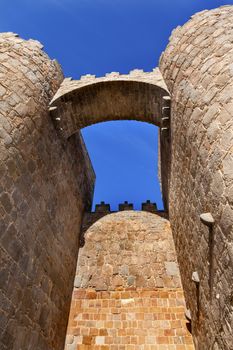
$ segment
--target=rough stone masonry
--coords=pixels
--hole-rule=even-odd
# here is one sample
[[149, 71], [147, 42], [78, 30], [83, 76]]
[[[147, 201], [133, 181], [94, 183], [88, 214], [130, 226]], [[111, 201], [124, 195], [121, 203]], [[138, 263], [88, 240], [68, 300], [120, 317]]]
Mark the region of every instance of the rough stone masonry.
[[[114, 213], [105, 212], [104, 216], [100, 219], [91, 213], [86, 215], [83, 224], [85, 243], [79, 250], [79, 255], [75, 280], [66, 341], [66, 350], [80, 349], [85, 350], [99, 350], [103, 349], [116, 350], [130, 349], [135, 350], [156, 350], [160, 349], [181, 350], [194, 350], [191, 334], [186, 327], [185, 310], [185, 303], [170, 225], [168, 220], [158, 215], [157, 211], [152, 212], [127, 210], [127, 204], [125, 210]], [[92, 225], [89, 224], [92, 218]]]
[[[79, 128], [102, 121], [132, 119], [150, 122], [160, 128], [160, 172], [164, 202], [172, 230], [186, 303], [192, 323], [192, 334], [195, 348], [199, 350], [224, 350], [233, 349], [233, 248], [233, 48], [233, 6], [225, 6], [209, 11], [204, 11], [195, 15], [182, 27], [177, 28], [172, 34], [170, 42], [161, 57], [159, 68], [147, 73], [138, 70], [124, 76], [114, 73], [102, 78], [87, 76], [78, 81], [64, 80], [60, 66], [43, 52], [41, 44], [33, 40], [26, 41], [11, 33], [0, 34], [0, 348], [4, 350], [34, 349], [43, 350], [63, 350], [77, 262], [81, 226], [85, 212], [90, 211], [95, 180], [95, 176]], [[110, 288], [116, 277], [110, 274], [106, 288]], [[166, 289], [165, 285], [152, 285], [152, 289]], [[169, 349], [168, 344], [159, 344], [159, 349]], [[155, 257], [160, 255], [158, 246], [153, 252]], [[101, 295], [104, 304], [110, 295]], [[155, 269], [154, 280], [158, 277], [160, 270]], [[78, 350], [84, 346], [93, 346], [89, 344], [78, 344]], [[140, 300], [147, 300], [146, 295], [138, 295]], [[91, 260], [96, 258], [94, 247]], [[98, 338], [98, 342], [103, 342], [103, 338]]]

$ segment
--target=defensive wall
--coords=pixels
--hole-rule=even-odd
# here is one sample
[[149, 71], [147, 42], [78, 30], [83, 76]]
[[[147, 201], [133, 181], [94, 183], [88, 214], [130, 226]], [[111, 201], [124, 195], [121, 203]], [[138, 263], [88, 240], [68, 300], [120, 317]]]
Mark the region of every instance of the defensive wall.
[[106, 349], [160, 349], [164, 348], [194, 349], [191, 335], [187, 328], [188, 323], [185, 317], [185, 304], [173, 239], [169, 222], [164, 216], [162, 212], [157, 212], [156, 205], [151, 203], [143, 203], [141, 211], [134, 211], [132, 204], [126, 202], [119, 205], [120, 212], [111, 212], [109, 206], [103, 203], [97, 206], [96, 211], [85, 215], [82, 229], [85, 240], [84, 245], [80, 246], [66, 341], [66, 350], [81, 349], [91, 349], [95, 350]]
[[60, 67], [55, 61], [51, 61], [43, 52], [39, 43], [31, 40], [25, 41], [12, 34], [0, 34], [0, 74], [1, 78], [0, 89], [0, 138], [0, 243], [0, 266], [1, 270], [0, 281], [0, 348], [5, 350], [16, 349], [63, 349], [78, 250], [79, 233], [83, 212], [91, 208], [94, 175], [79, 132], [67, 141], [60, 140], [49, 115], [48, 105], [63, 79]]
[[[177, 28], [172, 34], [169, 44], [161, 57], [159, 68], [147, 73], [138, 70], [122, 76], [115, 73], [104, 78], [85, 77], [78, 81], [64, 80], [60, 66], [43, 52], [41, 44], [33, 40], [24, 41], [12, 33], [0, 34], [0, 263], [0, 345], [3, 350], [34, 349], [45, 350], [63, 350], [79, 246], [81, 225], [86, 211], [90, 211], [95, 179], [95, 175], [80, 133], [80, 128], [102, 121], [133, 119], [151, 123], [160, 128], [160, 172], [164, 202], [172, 230], [186, 303], [192, 323], [192, 332], [195, 348], [201, 350], [232, 349], [233, 310], [232, 281], [233, 253], [232, 249], [233, 233], [233, 111], [233, 6], [226, 6], [196, 14], [182, 27]], [[107, 222], [112, 215], [121, 215], [117, 213], [99, 219]], [[121, 219], [129, 222], [134, 219], [130, 216]], [[158, 255], [158, 246], [153, 254]], [[95, 248], [92, 252], [94, 258], [96, 253]]]
[[[186, 299], [192, 315], [194, 341], [198, 349], [229, 349], [233, 348], [232, 329], [233, 324], [232, 283], [233, 255], [232, 245], [233, 233], [233, 90], [233, 29], [232, 25], [233, 13], [233, 6], [227, 6], [210, 11], [205, 11], [193, 16], [191, 20], [182, 27], [178, 28], [173, 32], [168, 46], [161, 58], [160, 69], [171, 94], [171, 139], [171, 165], [169, 185], [169, 216], [176, 248]], [[190, 280], [194, 271], [198, 273], [200, 281], [195, 284]], [[203, 213], [209, 213], [204, 218]]]

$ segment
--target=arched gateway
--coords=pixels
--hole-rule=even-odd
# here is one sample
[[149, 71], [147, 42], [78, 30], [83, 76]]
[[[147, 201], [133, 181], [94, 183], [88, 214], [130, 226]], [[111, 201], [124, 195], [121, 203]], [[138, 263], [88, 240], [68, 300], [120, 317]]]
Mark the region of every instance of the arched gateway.
[[[233, 6], [226, 6], [196, 14], [183, 26], [173, 31], [170, 42], [160, 60], [159, 68], [149, 73], [136, 70], [127, 75], [111, 74], [102, 78], [87, 76], [75, 81], [64, 79], [60, 66], [43, 52], [41, 44], [32, 40], [25, 41], [12, 33], [0, 34], [0, 348], [4, 350], [63, 350], [78, 252], [78, 243], [84, 212], [90, 209], [95, 179], [95, 175], [79, 130], [88, 125], [109, 120], [135, 119], [151, 123], [160, 127], [160, 169], [165, 207], [169, 208], [169, 218], [176, 249], [186, 301], [189, 311], [186, 315], [192, 320], [192, 331], [195, 347], [199, 350], [224, 350], [233, 348], [232, 332], [233, 328], [232, 308], [233, 228], [233, 158], [232, 153], [233, 137], [232, 99], [233, 93]], [[147, 334], [151, 350], [156, 342], [166, 349], [183, 349], [178, 333], [171, 337], [175, 343], [166, 344], [164, 337], [157, 339]], [[156, 326], [156, 320], [150, 318], [158, 316], [155, 309], [155, 315], [148, 314], [144, 330]], [[106, 349], [101, 331], [95, 343], [98, 349]], [[163, 322], [164, 334], [175, 333]], [[106, 229], [112, 213], [101, 222]], [[151, 241], [141, 245], [151, 253]], [[81, 343], [81, 349], [91, 349], [92, 345]], [[123, 276], [128, 271], [126, 266], [119, 266]], [[68, 343], [69, 350], [76, 350], [76, 344]], [[94, 296], [88, 292], [84, 297], [90, 299]], [[127, 230], [125, 219], [120, 223]], [[168, 299], [162, 292], [159, 299]], [[104, 294], [103, 304], [109, 303]], [[136, 224], [127, 235], [137, 229]], [[137, 295], [132, 292], [127, 300]], [[154, 300], [160, 304], [168, 301]], [[139, 221], [146, 216], [142, 212]], [[97, 222], [91, 229], [98, 228]], [[119, 298], [117, 291], [113, 298]], [[116, 312], [114, 322], [119, 317]], [[90, 326], [92, 320], [86, 320]], [[85, 337], [85, 342], [92, 341]]]
[[79, 80], [65, 79], [50, 104], [50, 111], [59, 129], [66, 139], [81, 128], [100, 122], [116, 120], [135, 120], [147, 122], [159, 126], [163, 117], [169, 108], [170, 97], [166, 85], [158, 68], [156, 68], [151, 72], [144, 72], [140, 70], [133, 70], [127, 75], [121, 75], [115, 72], [108, 74], [104, 77], [100, 78], [90, 75], [84, 76]]
[[158, 67], [151, 72], [147, 72], [137, 69], [133, 70], [128, 74], [122, 75], [117, 72], [108, 73], [103, 77], [96, 77], [92, 75], [81, 76], [80, 80], [74, 80], [66, 77], [50, 103], [50, 114], [59, 133], [65, 140], [83, 128], [101, 122], [117, 120], [135, 120], [150, 123], [160, 128], [159, 138], [160, 160], [160, 172], [164, 205], [166, 210], [168, 206], [169, 170], [170, 166], [170, 106], [171, 100], [167, 87]]

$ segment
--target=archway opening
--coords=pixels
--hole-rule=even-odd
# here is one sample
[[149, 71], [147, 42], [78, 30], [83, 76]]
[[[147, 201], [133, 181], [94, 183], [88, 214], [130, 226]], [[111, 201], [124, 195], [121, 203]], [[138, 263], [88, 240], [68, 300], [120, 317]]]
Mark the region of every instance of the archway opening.
[[158, 209], [163, 209], [163, 205], [158, 176], [158, 128], [154, 125], [143, 122], [133, 121], [113, 121], [97, 124], [81, 129], [96, 175], [96, 181], [93, 204], [93, 208], [102, 201], [111, 205], [111, 210], [117, 211], [119, 203], [126, 201], [134, 204], [134, 209], [141, 210], [141, 203], [149, 200], [157, 204]]
[[[154, 69], [153, 72], [132, 71], [129, 75], [121, 75], [114, 73], [98, 79], [94, 76], [85, 76], [75, 82], [70, 79], [65, 79], [50, 104], [51, 115], [62, 137], [66, 140], [81, 129], [103, 122], [118, 121], [138, 121], [148, 123], [160, 127], [161, 148], [161, 174], [163, 190], [163, 199], [165, 210], [167, 210], [169, 173], [170, 135], [169, 129], [170, 119], [170, 98], [168, 90], [158, 69]], [[159, 196], [159, 207], [161, 202], [161, 196]], [[113, 130], [112, 136], [116, 133]]]

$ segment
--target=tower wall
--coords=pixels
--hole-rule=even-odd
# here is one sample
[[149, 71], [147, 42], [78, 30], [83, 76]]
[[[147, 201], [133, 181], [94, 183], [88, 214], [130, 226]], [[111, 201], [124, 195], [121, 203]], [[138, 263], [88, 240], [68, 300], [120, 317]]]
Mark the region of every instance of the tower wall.
[[[232, 313], [232, 282], [233, 252], [232, 248], [233, 230], [233, 98], [233, 6], [227, 6], [209, 11], [204, 11], [195, 15], [182, 27], [178, 27], [172, 34], [169, 44], [161, 58], [160, 69], [171, 95], [171, 160], [169, 180], [169, 215], [177, 252], [179, 265], [187, 303], [191, 310], [194, 340], [197, 349], [229, 349], [233, 348], [232, 333], [233, 324]], [[194, 270], [199, 273], [200, 283], [191, 281]], [[199, 219], [202, 213], [210, 213], [208, 221]], [[209, 220], [212, 216], [214, 220], [213, 224]]]
[[[176, 256], [170, 225], [168, 220], [160, 216], [157, 212], [135, 211], [126, 209], [127, 202], [119, 206], [122, 211], [111, 213], [109, 211], [87, 214], [84, 219], [83, 226], [85, 244], [80, 248], [69, 320], [65, 350], [81, 349], [85, 350], [146, 349], [154, 350], [161, 349], [194, 349], [191, 335], [186, 328], [185, 305]], [[97, 210], [107, 208], [106, 204], [99, 205]], [[106, 215], [100, 218], [100, 214]], [[90, 221], [94, 222], [91, 226]]]
[[0, 34], [0, 207], [0, 348], [4, 350], [19, 349], [58, 350], [63, 348], [70, 302], [77, 258], [79, 233], [82, 212], [90, 206], [92, 195], [94, 175], [79, 133], [65, 142], [60, 141], [48, 112], [48, 105], [63, 79], [60, 67], [43, 53], [40, 43], [32, 40], [25, 41], [10, 33]]
[[[117, 88], [121, 78], [113, 76], [107, 77], [92, 86], [89, 77], [79, 82], [64, 82], [60, 67], [43, 52], [40, 43], [32, 40], [25, 41], [10, 33], [0, 34], [0, 301], [0, 347], [4, 350], [33, 349], [46, 350], [63, 348], [80, 238], [79, 234], [84, 211], [88, 211], [91, 205], [95, 175], [78, 128], [92, 124], [93, 109], [89, 111], [91, 99], [85, 98], [85, 103], [77, 103], [79, 94], [100, 87], [109, 92], [107, 86]], [[232, 284], [233, 252], [232, 248], [233, 230], [233, 120], [232, 116], [233, 102], [233, 6], [226, 6], [212, 11], [204, 11], [192, 17], [190, 21], [173, 32], [168, 46], [161, 58], [160, 71], [156, 70], [151, 75], [135, 72], [150, 79], [158, 75], [160, 84], [157, 95], [151, 88], [149, 104], [154, 113], [157, 104], [157, 117], [162, 119], [154, 124], [161, 126], [161, 176], [165, 201], [169, 204], [169, 213], [187, 304], [191, 312], [193, 333], [196, 349], [229, 349], [233, 348], [232, 335], [233, 322], [232, 317], [233, 298]], [[128, 96], [134, 90], [140, 92], [142, 81], [136, 83], [130, 72], [130, 79], [123, 79], [123, 85], [129, 87]], [[134, 118], [141, 110], [133, 103], [128, 105], [129, 111], [121, 119]], [[89, 293], [89, 287], [99, 288], [86, 284], [85, 298], [108, 298], [110, 294]], [[84, 124], [80, 122], [82, 104], [88, 118]], [[146, 118], [142, 121], [148, 121], [148, 103], [142, 98]], [[64, 133], [64, 126], [72, 124], [73, 116], [76, 120], [70, 132]], [[100, 93], [94, 102], [100, 107], [104, 95]], [[120, 109], [113, 108], [114, 119], [119, 119]], [[128, 216], [123, 226], [133, 222], [133, 215]], [[170, 99], [164, 99], [168, 94], [167, 86], [171, 95], [171, 119], [170, 114]], [[106, 285], [111, 286], [115, 278], [113, 273]], [[99, 118], [98, 122], [107, 120], [111, 114], [107, 114], [105, 119]], [[96, 345], [101, 346], [103, 339], [98, 338]], [[76, 89], [88, 80], [88, 86]], [[122, 284], [121, 288], [126, 289], [131, 286]], [[125, 112], [122, 102], [118, 106]], [[132, 115], [131, 106], [137, 108]], [[58, 90], [57, 100], [52, 99]], [[154, 284], [151, 288], [163, 288]], [[71, 350], [73, 345], [73, 341], [68, 344]], [[128, 207], [124, 203], [122, 211]], [[75, 87], [75, 94], [70, 93]], [[98, 333], [98, 337], [106, 336]]]

